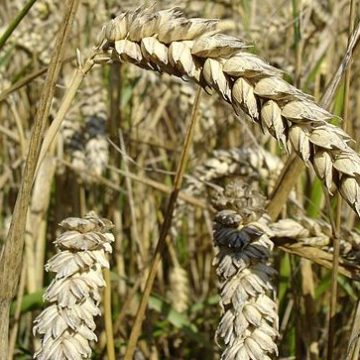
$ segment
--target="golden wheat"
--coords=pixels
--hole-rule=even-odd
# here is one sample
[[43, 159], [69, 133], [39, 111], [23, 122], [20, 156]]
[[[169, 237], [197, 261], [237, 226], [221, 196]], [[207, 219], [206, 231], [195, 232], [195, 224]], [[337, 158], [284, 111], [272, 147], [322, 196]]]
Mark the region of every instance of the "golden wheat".
[[109, 268], [109, 263], [106, 257], [106, 253], [111, 253], [111, 247], [110, 243], [114, 241], [113, 235], [108, 232], [113, 226], [109, 220], [99, 218], [95, 213], [91, 212], [83, 218], [68, 218], [62, 221], [59, 225], [66, 231], [58, 237], [54, 243], [60, 249], [59, 253], [49, 260], [46, 266], [46, 270], [57, 274], [45, 292], [44, 297], [50, 304], [35, 320], [34, 332], [42, 336], [41, 348], [35, 353], [34, 358], [45, 360], [65, 359], [72, 360], [91, 357], [92, 351], [89, 342], [98, 340], [94, 332], [96, 326], [93, 317], [101, 314], [99, 307], [101, 296], [101, 289], [105, 284], [102, 273], [102, 268]]
[[278, 334], [278, 324], [277, 305], [269, 296], [269, 292], [273, 291], [273, 287], [270, 281], [276, 271], [268, 264], [273, 245], [269, 237], [272, 233], [267, 224], [271, 219], [263, 213], [264, 203], [264, 198], [253, 190], [253, 185], [248, 185], [239, 179], [228, 184], [214, 202], [219, 210], [215, 217], [214, 224], [214, 240], [216, 248], [216, 256], [214, 262], [220, 282], [221, 305], [223, 314], [217, 330], [217, 337], [222, 339], [225, 346], [221, 359], [227, 360], [244, 359], [270, 359], [270, 355], [278, 352], [275, 340]]
[[256, 55], [243, 51], [246, 46], [242, 41], [226, 35], [216, 33], [217, 20], [187, 19], [176, 9], [166, 10], [155, 12], [153, 8], [141, 7], [133, 11], [122, 13], [103, 28], [103, 51], [111, 51], [111, 59], [115, 61], [130, 62], [146, 69], [164, 72], [197, 82], [208, 92], [216, 91], [233, 106], [235, 112], [239, 114], [243, 111], [253, 120], [269, 131], [285, 149], [292, 147], [306, 164], [312, 164], [317, 174], [331, 194], [336, 187], [353, 209], [360, 215], [360, 187], [358, 178], [360, 174], [360, 159], [357, 153], [349, 147], [348, 142], [352, 140], [344, 131], [328, 122], [336, 116], [317, 105], [310, 97], [281, 78], [281, 72], [268, 64]]

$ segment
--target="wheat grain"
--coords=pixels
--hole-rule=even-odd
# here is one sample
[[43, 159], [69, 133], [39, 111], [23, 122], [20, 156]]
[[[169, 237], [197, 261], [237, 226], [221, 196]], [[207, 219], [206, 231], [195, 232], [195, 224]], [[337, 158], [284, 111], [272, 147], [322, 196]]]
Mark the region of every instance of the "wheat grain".
[[268, 296], [268, 292], [273, 290], [270, 279], [276, 273], [268, 263], [269, 258], [273, 245], [269, 238], [272, 233], [267, 224], [271, 220], [264, 212], [264, 198], [242, 181], [238, 180], [227, 185], [224, 192], [219, 195], [215, 202], [219, 210], [214, 220], [214, 240], [216, 248], [216, 254], [214, 262], [220, 283], [220, 303], [223, 314], [217, 330], [217, 337], [221, 339], [225, 347], [221, 358], [225, 360], [240, 359], [270, 359], [271, 354], [277, 354], [277, 347], [275, 340], [278, 334], [278, 319], [276, 303]]
[[292, 147], [306, 164], [312, 164], [318, 176], [324, 183], [330, 194], [335, 184], [343, 197], [356, 212], [360, 215], [360, 187], [358, 177], [360, 173], [360, 160], [358, 154], [346, 144], [352, 139], [343, 131], [327, 122], [335, 117], [312, 101], [310, 97], [288, 83], [279, 76], [279, 71], [256, 56], [242, 51], [243, 43], [225, 35], [214, 34], [217, 22], [213, 20], [197, 19], [185, 19], [178, 10], [173, 9], [154, 12], [154, 8], [141, 8], [121, 14], [105, 26], [103, 30], [104, 42], [103, 51], [112, 50], [112, 60], [131, 62], [143, 68], [168, 73], [197, 82], [209, 92], [217, 91], [237, 112], [241, 109], [264, 128], [268, 130], [285, 148]]
[[46, 270], [57, 274], [45, 293], [43, 298], [51, 304], [35, 319], [34, 332], [42, 336], [41, 348], [35, 353], [34, 358], [45, 360], [59, 359], [70, 360], [89, 358], [92, 352], [89, 342], [98, 340], [94, 332], [96, 326], [93, 317], [101, 314], [98, 306], [101, 299], [100, 289], [105, 285], [101, 269], [110, 267], [105, 253], [111, 253], [111, 243], [114, 239], [113, 235], [108, 232], [112, 226], [109, 220], [99, 218], [93, 211], [83, 218], [67, 218], [60, 223], [65, 232], [60, 235], [54, 243], [59, 248], [60, 252], [47, 262]]

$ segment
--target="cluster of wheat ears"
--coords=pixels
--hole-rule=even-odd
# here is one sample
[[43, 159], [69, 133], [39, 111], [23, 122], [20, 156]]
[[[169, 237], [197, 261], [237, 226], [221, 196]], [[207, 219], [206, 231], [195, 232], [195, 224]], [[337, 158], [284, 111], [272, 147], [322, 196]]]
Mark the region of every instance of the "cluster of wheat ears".
[[[87, 183], [100, 178], [109, 158], [108, 144], [105, 138], [105, 108], [101, 86], [89, 85], [97, 98], [95, 110], [90, 100], [81, 106], [82, 115], [89, 119], [82, 128], [75, 128], [71, 117], [64, 118], [81, 80], [98, 64], [130, 63], [149, 71], [169, 74], [188, 82], [194, 82], [208, 94], [216, 93], [231, 106], [238, 117], [260, 125], [262, 132], [269, 133], [287, 154], [294, 152], [309, 167], [313, 169], [329, 194], [334, 195], [337, 191], [358, 216], [360, 215], [360, 157], [350, 146], [353, 140], [345, 131], [330, 122], [337, 117], [316, 103], [314, 99], [283, 79], [283, 72], [251, 52], [251, 46], [244, 41], [219, 31], [218, 21], [198, 18], [188, 19], [176, 8], [156, 11], [155, 6], [142, 7], [122, 13], [104, 25], [92, 53], [84, 64], [79, 58], [79, 68], [71, 83], [72, 90], [67, 92], [42, 143], [38, 164], [33, 170], [40, 172], [40, 165], [61, 128], [67, 148], [72, 148], [72, 164], [66, 164], [81, 174], [81, 181]], [[157, 257], [161, 256], [161, 244], [167, 245], [174, 265], [169, 281], [175, 288], [171, 291], [170, 302], [180, 314], [189, 306], [188, 279], [176, 256], [172, 242], [167, 236], [168, 232], [175, 238], [180, 234], [182, 220], [188, 211], [188, 203], [208, 190], [211, 194], [212, 230], [215, 256], [213, 262], [217, 274], [221, 315], [217, 329], [210, 337], [216, 337], [223, 360], [267, 360], [279, 357], [278, 342], [280, 335], [277, 293], [272, 281], [276, 274], [272, 264], [274, 243], [290, 253], [302, 256], [328, 268], [332, 267], [334, 227], [326, 221], [308, 217], [293, 192], [289, 194], [288, 216], [278, 220], [267, 206], [272, 192], [276, 190], [276, 181], [284, 165], [279, 158], [260, 148], [250, 147], [215, 151], [212, 157], [196, 168], [180, 195], [176, 186], [170, 199], [169, 224], [163, 227], [146, 284], [141, 284], [144, 294], [142, 301], [146, 304], [157, 268]], [[111, 222], [91, 212], [82, 218], [70, 217], [59, 223], [64, 232], [57, 236], [54, 244], [59, 252], [46, 263], [45, 270], [56, 274], [44, 294], [46, 309], [35, 319], [33, 331], [41, 337], [34, 359], [74, 359], [92, 358], [92, 343], [97, 342], [95, 316], [100, 315], [101, 292], [106, 284], [101, 270], [110, 268], [108, 255], [112, 253], [113, 238]], [[360, 277], [360, 237], [357, 231], [339, 228], [338, 233], [340, 252], [339, 272], [354, 279]], [[132, 359], [140, 331], [134, 325], [125, 358]], [[177, 209], [170, 207], [179, 195]], [[0, 259], [8, 253], [5, 246]], [[141, 262], [141, 252], [136, 261]], [[138, 314], [142, 314], [140, 302]]]

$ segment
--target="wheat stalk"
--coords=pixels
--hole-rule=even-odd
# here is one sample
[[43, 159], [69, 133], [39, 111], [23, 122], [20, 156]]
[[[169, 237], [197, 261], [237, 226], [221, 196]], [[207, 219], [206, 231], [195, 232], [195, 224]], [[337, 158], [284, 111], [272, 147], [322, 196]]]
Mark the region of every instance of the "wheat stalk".
[[105, 286], [101, 268], [109, 268], [109, 264], [105, 254], [111, 253], [111, 243], [114, 239], [113, 235], [108, 232], [112, 226], [109, 220], [99, 218], [93, 211], [83, 218], [67, 218], [59, 224], [65, 231], [54, 241], [60, 252], [47, 262], [45, 269], [57, 274], [44, 294], [44, 299], [51, 304], [35, 319], [34, 332], [42, 336], [41, 348], [35, 353], [34, 358], [46, 360], [57, 359], [76, 359], [89, 358], [92, 352], [89, 342], [97, 340], [94, 331], [96, 327], [93, 317], [102, 314], [98, 308], [101, 298], [100, 289]]
[[270, 355], [274, 353], [277, 355], [277, 347], [275, 340], [278, 334], [278, 319], [276, 303], [268, 296], [268, 292], [273, 290], [270, 280], [276, 271], [268, 263], [273, 245], [269, 237], [272, 233], [267, 224], [271, 220], [264, 212], [264, 198], [242, 181], [238, 180], [227, 185], [224, 192], [217, 197], [215, 203], [220, 211], [216, 214], [214, 222], [214, 240], [216, 248], [216, 254], [214, 262], [220, 283], [220, 302], [223, 314], [216, 333], [218, 338], [222, 339], [225, 347], [221, 358], [225, 360], [240, 359], [246, 360], [255, 359], [270, 359]]
[[230, 103], [238, 115], [244, 112], [264, 129], [268, 130], [285, 149], [292, 147], [306, 164], [312, 164], [318, 176], [323, 182], [330, 194], [337, 188], [342, 196], [355, 211], [360, 215], [360, 187], [358, 177], [360, 173], [360, 159], [357, 153], [347, 145], [351, 139], [344, 131], [328, 122], [335, 116], [312, 101], [311, 97], [289, 84], [281, 78], [281, 72], [267, 63], [256, 55], [243, 51], [246, 47], [243, 41], [228, 35], [216, 33], [217, 20], [187, 19], [176, 9], [166, 10], [155, 12], [153, 7], [141, 7], [135, 10], [121, 14], [103, 27], [103, 51], [111, 51], [113, 61], [130, 62], [146, 69], [167, 73], [197, 82], [208, 92], [217, 91], [226, 102]]

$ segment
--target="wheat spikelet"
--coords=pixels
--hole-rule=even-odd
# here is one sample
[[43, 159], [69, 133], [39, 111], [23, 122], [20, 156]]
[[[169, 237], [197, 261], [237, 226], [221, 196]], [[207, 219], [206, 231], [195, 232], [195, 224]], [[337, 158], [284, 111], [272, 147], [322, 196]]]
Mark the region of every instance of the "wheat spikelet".
[[220, 210], [215, 216], [213, 233], [216, 250], [216, 255], [214, 261], [220, 284], [220, 302], [223, 312], [217, 331], [217, 337], [222, 340], [224, 347], [221, 358], [225, 360], [240, 359], [246, 360], [255, 359], [271, 359], [271, 354], [277, 354], [277, 347], [275, 340], [278, 334], [278, 319], [276, 303], [266, 294], [273, 289], [270, 281], [275, 272], [268, 264], [269, 258], [273, 245], [269, 237], [272, 233], [267, 224], [271, 219], [263, 213], [264, 199], [256, 192], [242, 181], [237, 182], [228, 184], [224, 193], [217, 198], [215, 203]]
[[170, 283], [169, 299], [172, 306], [175, 310], [179, 312], [183, 312], [187, 310], [189, 303], [189, 290], [190, 288], [187, 273], [180, 265], [176, 265], [171, 268], [169, 279]]
[[356, 212], [360, 215], [360, 187], [358, 178], [360, 174], [360, 159], [357, 153], [347, 145], [351, 139], [344, 131], [328, 123], [334, 116], [312, 101], [311, 97], [305, 94], [281, 78], [279, 71], [255, 55], [242, 51], [246, 46], [240, 41], [226, 35], [214, 34], [217, 21], [201, 19], [185, 19], [177, 9], [154, 12], [153, 8], [142, 7], [132, 11], [122, 13], [103, 28], [104, 40], [103, 51], [112, 50], [112, 60], [131, 62], [146, 69], [164, 72], [197, 82], [209, 92], [217, 91], [225, 101], [229, 102], [237, 113], [241, 110], [248, 114], [252, 119], [270, 132], [285, 149], [292, 147], [306, 164], [312, 164], [318, 176], [324, 183], [330, 193], [337, 187], [343, 197]]
[[83, 218], [67, 218], [59, 224], [65, 231], [54, 241], [60, 252], [47, 262], [45, 269], [57, 274], [44, 294], [44, 299], [51, 304], [35, 319], [34, 332], [42, 336], [41, 348], [35, 353], [34, 358], [46, 360], [57, 359], [71, 360], [89, 358], [92, 351], [89, 343], [97, 339], [94, 331], [96, 326], [93, 317], [102, 314], [98, 308], [101, 298], [100, 290], [105, 284], [102, 274], [102, 267], [110, 268], [106, 255], [111, 252], [111, 243], [114, 239], [113, 235], [107, 231], [113, 226], [109, 220], [99, 218], [93, 211]]

